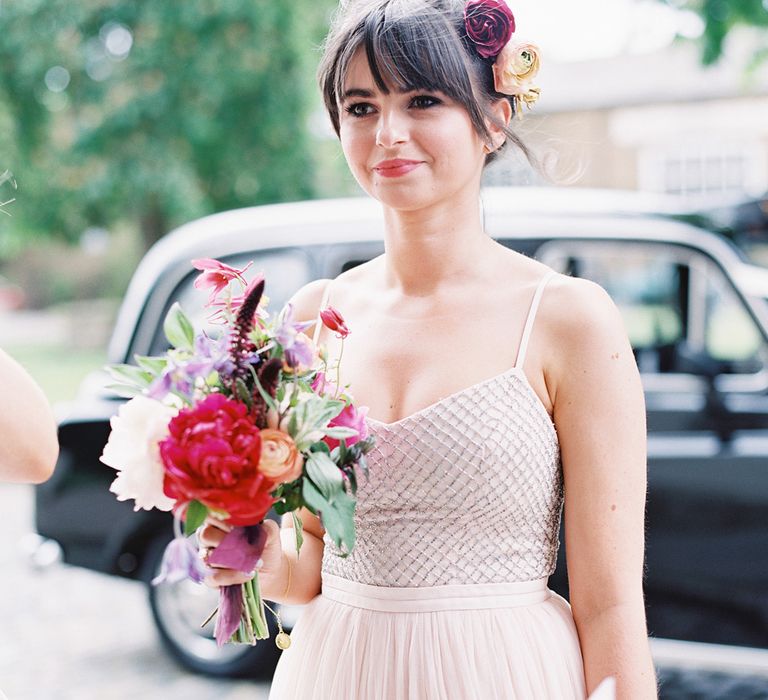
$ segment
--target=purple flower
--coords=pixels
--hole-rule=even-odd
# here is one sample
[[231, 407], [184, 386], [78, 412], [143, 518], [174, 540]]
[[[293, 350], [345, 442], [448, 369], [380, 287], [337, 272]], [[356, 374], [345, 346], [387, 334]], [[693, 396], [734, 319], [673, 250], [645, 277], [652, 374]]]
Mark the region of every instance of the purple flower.
[[219, 592], [219, 604], [217, 617], [214, 631], [214, 635], [218, 647], [222, 647], [232, 636], [239, 626], [243, 612], [243, 592], [242, 585], [230, 585], [220, 587]]
[[230, 333], [226, 332], [214, 339], [202, 332], [195, 338], [194, 355], [186, 364], [187, 374], [191, 376], [206, 376], [214, 371], [224, 374], [229, 374], [235, 369], [229, 354], [229, 348], [231, 340]]
[[160, 376], [150, 386], [148, 394], [151, 398], [161, 400], [170, 393], [177, 394], [191, 398], [197, 378], [205, 378], [214, 371], [227, 375], [233, 371], [234, 366], [229, 355], [230, 334], [226, 333], [217, 338], [212, 338], [203, 332], [195, 338], [194, 353], [191, 357], [183, 359], [169, 358], [167, 365]]
[[261, 556], [266, 541], [267, 535], [262, 525], [258, 524], [253, 526], [235, 527], [228, 533], [208, 557], [209, 564], [237, 570], [247, 574], [254, 571]]
[[178, 394], [184, 396], [191, 396], [194, 383], [187, 374], [185, 366], [177, 363], [170, 359], [162, 373], [150, 386], [148, 392], [148, 396], [154, 399], [161, 400], [171, 393]]
[[163, 583], [175, 584], [188, 578], [197, 583], [201, 583], [207, 574], [211, 573], [209, 569], [203, 565], [198, 556], [198, 551], [190, 539], [182, 536], [174, 538], [168, 545], [165, 550], [161, 564], [161, 571], [152, 581], [152, 585]]
[[303, 322], [293, 322], [293, 307], [288, 303], [281, 313], [279, 319], [279, 324], [275, 333], [275, 339], [282, 347], [285, 353], [285, 360], [289, 367], [296, 368], [300, 366], [309, 367], [314, 363], [314, 346], [309, 338], [302, 332], [312, 325], [315, 321]]

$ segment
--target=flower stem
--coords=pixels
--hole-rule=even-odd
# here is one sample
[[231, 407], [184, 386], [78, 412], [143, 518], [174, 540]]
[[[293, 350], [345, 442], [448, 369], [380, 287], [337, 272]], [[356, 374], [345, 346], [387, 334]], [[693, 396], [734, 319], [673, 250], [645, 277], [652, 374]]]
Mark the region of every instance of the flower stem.
[[244, 585], [246, 593], [245, 597], [247, 605], [246, 614], [248, 615], [253, 628], [253, 634], [255, 639], [265, 639], [269, 637], [269, 631], [266, 619], [264, 605], [258, 580], [258, 573], [256, 573], [253, 579], [248, 581]]
[[334, 399], [337, 398], [340, 388], [340, 367], [343, 354], [344, 346], [344, 338], [341, 338], [340, 348], [339, 355], [338, 359], [336, 363], [336, 390], [334, 395]]

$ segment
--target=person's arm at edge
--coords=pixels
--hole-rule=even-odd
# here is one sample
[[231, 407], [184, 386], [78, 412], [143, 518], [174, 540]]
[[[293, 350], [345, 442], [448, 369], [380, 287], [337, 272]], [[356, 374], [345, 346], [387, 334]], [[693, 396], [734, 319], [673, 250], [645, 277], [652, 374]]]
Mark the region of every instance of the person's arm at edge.
[[4, 351], [0, 350], [0, 385], [2, 389], [0, 396], [0, 481], [41, 483], [50, 477], [54, 469], [59, 450], [56, 422], [49, 403], [40, 388], [22, 367]]
[[554, 407], [554, 417], [561, 448], [565, 496], [564, 520], [570, 599], [583, 655], [587, 692], [592, 693], [605, 676], [614, 676], [619, 700], [650, 700], [658, 697], [657, 681], [649, 646], [643, 596], [644, 526], [647, 480], [646, 433], [644, 395], [633, 353], [618, 309], [603, 288], [590, 282], [562, 277], [549, 295], [545, 295], [547, 325], [546, 334], [551, 354], [545, 365], [550, 368], [546, 379]]

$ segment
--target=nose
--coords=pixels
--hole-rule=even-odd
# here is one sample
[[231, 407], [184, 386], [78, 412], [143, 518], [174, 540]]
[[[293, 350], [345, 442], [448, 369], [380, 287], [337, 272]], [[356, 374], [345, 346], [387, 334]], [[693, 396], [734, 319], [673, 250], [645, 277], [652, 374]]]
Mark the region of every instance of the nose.
[[398, 144], [406, 143], [408, 136], [408, 131], [406, 120], [395, 110], [381, 110], [376, 132], [376, 145], [385, 148], [390, 148]]

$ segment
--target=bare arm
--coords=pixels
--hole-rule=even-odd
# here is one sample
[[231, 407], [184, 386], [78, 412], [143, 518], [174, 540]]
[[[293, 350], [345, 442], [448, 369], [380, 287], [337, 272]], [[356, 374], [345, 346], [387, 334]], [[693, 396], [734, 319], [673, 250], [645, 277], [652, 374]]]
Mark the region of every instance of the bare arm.
[[[323, 541], [324, 530], [318, 517], [305, 509], [301, 509], [298, 514], [303, 524], [303, 542], [299, 556], [296, 551], [293, 519], [290, 514], [283, 516], [281, 530], [277, 531], [276, 524], [267, 523], [269, 538], [262, 557], [264, 564], [258, 576], [263, 597], [274, 602], [292, 604], [305, 604], [321, 592], [321, 569], [324, 546]], [[294, 309], [294, 316], [297, 321], [306, 321], [316, 319], [328, 280], [317, 280], [301, 288], [290, 301]], [[214, 574], [210, 583], [216, 586], [242, 583], [250, 577], [228, 569], [221, 569]], [[224, 535], [211, 524], [200, 534], [201, 543], [207, 546], [216, 546]]]
[[622, 700], [648, 700], [657, 698], [657, 684], [647, 636], [642, 584], [644, 552], [644, 522], [647, 479], [645, 405], [639, 375], [619, 311], [602, 288], [587, 281], [565, 279], [547, 296], [547, 335], [554, 353], [547, 364], [553, 370], [547, 378], [562, 455], [565, 495], [565, 534], [571, 605], [583, 653], [587, 691], [591, 693], [605, 676], [615, 676], [617, 683], [617, 697]]
[[49, 478], [53, 471], [58, 454], [57, 428], [49, 403], [40, 388], [20, 365], [0, 349], [0, 447], [0, 481], [40, 483]]

